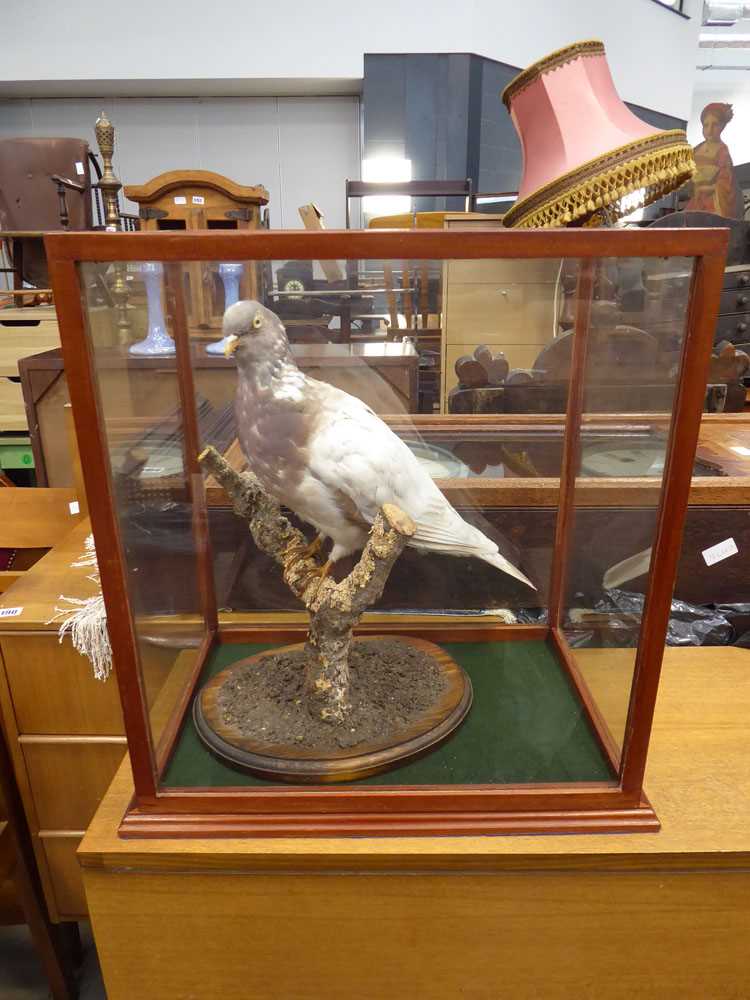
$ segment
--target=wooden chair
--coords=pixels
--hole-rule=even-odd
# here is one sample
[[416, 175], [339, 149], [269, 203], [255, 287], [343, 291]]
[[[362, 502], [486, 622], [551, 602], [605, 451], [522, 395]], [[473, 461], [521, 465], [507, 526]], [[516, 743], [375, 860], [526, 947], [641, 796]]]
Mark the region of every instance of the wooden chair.
[[[426, 180], [402, 182], [371, 182], [346, 180], [346, 227], [351, 229], [350, 200], [373, 196], [407, 196], [411, 198], [463, 198], [465, 213], [471, 209], [473, 185], [470, 177], [462, 180]], [[414, 326], [414, 318], [419, 312], [423, 317], [423, 326], [427, 326], [427, 306], [428, 284], [425, 264], [421, 266], [418, 298], [419, 302], [415, 300], [410, 269], [406, 262], [401, 276], [403, 312], [406, 322], [406, 330]], [[369, 219], [368, 228], [435, 228], [442, 229], [445, 211], [412, 211], [400, 215], [382, 216]], [[384, 278], [391, 330], [395, 332], [399, 330], [399, 317], [392, 264], [386, 260], [384, 264]]]
[[[97, 156], [85, 140], [67, 137], [48, 138], [10, 137], [0, 140], [0, 248], [4, 249], [8, 265], [0, 267], [0, 273], [12, 274], [13, 298], [16, 305], [29, 304], [51, 295], [47, 265], [42, 239], [46, 231], [104, 229], [105, 211], [100, 183], [103, 173]], [[119, 210], [120, 227], [128, 232], [138, 228], [138, 217]], [[24, 289], [24, 281], [34, 287]]]
[[[464, 198], [464, 211], [468, 212], [471, 208], [473, 185], [470, 177], [462, 180], [424, 180], [400, 182], [371, 182], [346, 180], [346, 228], [351, 229], [350, 208], [351, 199], [372, 196], [407, 196], [413, 198]], [[459, 210], [454, 207], [451, 211]]]

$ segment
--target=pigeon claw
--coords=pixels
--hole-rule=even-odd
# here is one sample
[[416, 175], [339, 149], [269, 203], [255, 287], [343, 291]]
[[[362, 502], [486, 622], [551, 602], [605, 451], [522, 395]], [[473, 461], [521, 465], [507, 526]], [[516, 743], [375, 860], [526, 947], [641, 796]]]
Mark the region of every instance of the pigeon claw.
[[313, 558], [321, 549], [323, 545], [323, 537], [319, 533], [312, 542], [304, 546], [296, 545], [292, 551], [292, 556], [289, 564], [291, 568], [301, 561]]
[[317, 567], [308, 574], [306, 576], [305, 583], [305, 587], [309, 586], [316, 578], [321, 584], [329, 575], [333, 562], [329, 559], [321, 566]]
[[313, 541], [303, 548], [302, 552], [302, 556], [308, 558], [315, 556], [321, 549], [323, 545], [323, 537], [319, 532], [316, 536]]

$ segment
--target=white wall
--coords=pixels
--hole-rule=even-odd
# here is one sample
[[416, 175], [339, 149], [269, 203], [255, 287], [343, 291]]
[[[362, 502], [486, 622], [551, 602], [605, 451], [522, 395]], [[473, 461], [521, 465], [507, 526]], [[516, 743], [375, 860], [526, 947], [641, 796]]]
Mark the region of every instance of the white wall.
[[130, 0], [110, 27], [99, 0], [77, 0], [70, 6], [55, 0], [3, 0], [0, 93], [22, 95], [177, 93], [328, 93], [357, 90], [363, 71], [363, 53], [426, 52], [472, 52], [520, 67], [557, 48], [583, 38], [600, 37], [606, 44], [617, 87], [626, 100], [686, 119], [689, 113], [702, 0], [686, 0], [687, 20], [649, 0], [439, 0], [409, 4], [399, 0], [315, 0], [279, 0], [265, 4], [241, 0]]
[[[93, 127], [100, 110], [105, 109], [116, 128], [115, 171], [123, 184], [140, 184], [163, 171], [175, 169], [205, 169], [219, 172], [242, 184], [263, 184], [270, 193], [271, 224], [275, 228], [302, 228], [297, 207], [313, 200], [322, 209], [328, 228], [345, 228], [344, 184], [346, 177], [359, 177], [359, 100], [354, 97], [319, 97], [315, 98], [217, 98], [8, 100], [0, 101], [0, 136], [72, 136], [87, 139], [93, 151], [97, 150]], [[124, 209], [136, 212], [137, 206], [125, 202]]]
[[569, 43], [589, 38], [603, 40], [616, 88], [623, 99], [641, 106], [686, 119], [690, 111], [703, 0], [685, 0], [684, 7], [690, 18], [684, 18], [650, 0], [494, 0], [475, 0], [474, 7], [476, 52], [513, 65], [524, 66]]

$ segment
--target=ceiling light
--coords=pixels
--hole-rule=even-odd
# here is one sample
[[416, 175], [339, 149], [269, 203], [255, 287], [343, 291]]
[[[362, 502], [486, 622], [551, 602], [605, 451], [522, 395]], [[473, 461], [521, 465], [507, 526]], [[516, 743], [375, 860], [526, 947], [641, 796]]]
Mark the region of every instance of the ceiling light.
[[[412, 165], [411, 160], [392, 156], [369, 157], [362, 160], [362, 180], [366, 182], [382, 183], [387, 190], [388, 183], [409, 182], [412, 178]], [[386, 195], [366, 196], [363, 200], [362, 210], [366, 216], [403, 214], [411, 210], [411, 196]]]
[[729, 0], [705, 0], [703, 11], [703, 26], [733, 26], [737, 21], [750, 18], [750, 3], [729, 2]]

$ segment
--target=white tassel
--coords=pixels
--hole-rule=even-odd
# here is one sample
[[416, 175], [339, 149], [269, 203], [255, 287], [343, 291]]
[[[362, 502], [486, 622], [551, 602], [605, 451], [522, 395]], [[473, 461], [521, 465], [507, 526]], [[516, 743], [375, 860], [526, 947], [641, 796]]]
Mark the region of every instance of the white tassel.
[[99, 594], [86, 599], [70, 598], [60, 594], [60, 600], [74, 606], [74, 608], [55, 608], [56, 613], [47, 624], [52, 623], [62, 616], [66, 616], [59, 626], [59, 642], [62, 643], [66, 634], [70, 633], [72, 644], [79, 653], [89, 659], [93, 666], [95, 679], [106, 682], [112, 670], [112, 652], [107, 627], [107, 619], [103, 596]]
[[73, 567], [97, 566], [97, 558], [93, 534], [89, 534], [85, 540], [85, 552], [80, 559], [70, 565]]
[[[107, 618], [102, 592], [83, 600], [60, 595], [59, 600], [66, 602], [74, 607], [63, 608], [55, 607], [55, 614], [46, 624], [57, 621], [61, 616], [65, 616], [59, 627], [58, 633], [61, 644], [66, 634], [70, 633], [73, 646], [82, 655], [87, 657], [93, 665], [95, 679], [105, 681], [109, 677], [112, 667], [112, 652], [107, 627]], [[72, 567], [96, 567], [95, 571], [86, 578], [99, 586], [100, 580], [93, 534], [89, 534], [85, 541], [85, 551], [79, 560], [71, 564]]]

